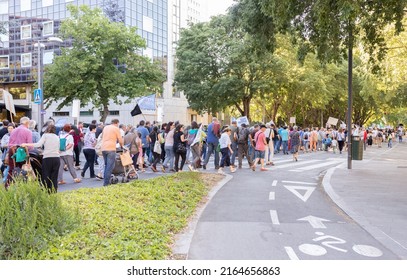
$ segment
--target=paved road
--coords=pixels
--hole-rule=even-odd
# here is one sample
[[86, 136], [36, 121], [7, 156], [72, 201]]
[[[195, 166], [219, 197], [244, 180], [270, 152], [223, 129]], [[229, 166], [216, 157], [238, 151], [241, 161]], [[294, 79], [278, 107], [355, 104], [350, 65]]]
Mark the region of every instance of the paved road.
[[[327, 169], [345, 164], [347, 155], [319, 152], [301, 155], [299, 162], [292, 162], [291, 156], [276, 155], [276, 166], [267, 172], [253, 172], [247, 168], [233, 174], [233, 179], [221, 188], [207, 206], [200, 217], [194, 232], [187, 259], [279, 259], [309, 259], [313, 260], [324, 259], [397, 259], [402, 258], [387, 248], [337, 206], [326, 193], [321, 184], [323, 175]], [[377, 149], [371, 148], [365, 154], [365, 158], [371, 158], [377, 154]]]

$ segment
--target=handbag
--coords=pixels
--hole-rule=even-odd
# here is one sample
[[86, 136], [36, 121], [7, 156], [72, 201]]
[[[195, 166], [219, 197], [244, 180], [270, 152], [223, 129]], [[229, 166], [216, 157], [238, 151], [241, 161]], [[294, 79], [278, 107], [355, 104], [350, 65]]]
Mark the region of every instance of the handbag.
[[179, 153], [186, 153], [186, 149], [185, 145], [181, 144], [183, 143], [178, 143], [177, 147], [176, 148], [176, 152]]
[[131, 156], [129, 151], [125, 151], [120, 154], [120, 160], [123, 166], [128, 166], [132, 164], [133, 164], [133, 160]]
[[153, 151], [158, 154], [161, 154], [162, 153], [161, 144], [157, 139], [156, 142], [155, 142]]

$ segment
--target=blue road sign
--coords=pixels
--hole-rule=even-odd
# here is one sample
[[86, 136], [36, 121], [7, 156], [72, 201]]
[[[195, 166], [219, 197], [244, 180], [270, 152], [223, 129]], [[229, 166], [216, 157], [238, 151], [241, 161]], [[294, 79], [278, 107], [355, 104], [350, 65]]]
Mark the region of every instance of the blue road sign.
[[43, 100], [42, 90], [40, 89], [35, 89], [34, 92], [34, 104], [41, 104]]

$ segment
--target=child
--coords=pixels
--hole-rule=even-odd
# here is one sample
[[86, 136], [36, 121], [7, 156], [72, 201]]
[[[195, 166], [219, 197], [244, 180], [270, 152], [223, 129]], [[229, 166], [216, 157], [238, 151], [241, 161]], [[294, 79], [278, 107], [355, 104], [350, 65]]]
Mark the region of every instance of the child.
[[336, 137], [334, 137], [331, 144], [333, 151], [334, 154], [336, 154], [338, 146], [338, 142]]

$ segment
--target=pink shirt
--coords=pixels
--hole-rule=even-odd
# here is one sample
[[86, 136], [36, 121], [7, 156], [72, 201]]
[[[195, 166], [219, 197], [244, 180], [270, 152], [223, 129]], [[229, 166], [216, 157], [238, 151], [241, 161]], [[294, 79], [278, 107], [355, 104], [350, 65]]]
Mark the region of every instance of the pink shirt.
[[[11, 132], [9, 142], [9, 147], [11, 146], [20, 145], [24, 143], [32, 143], [32, 132], [27, 128], [23, 125], [21, 125], [19, 126]], [[32, 149], [32, 147], [31, 147], [28, 149]]]
[[265, 151], [266, 147], [266, 144], [264, 144], [266, 136], [265, 135], [260, 129], [255, 135], [256, 146], [255, 149], [259, 151]]

